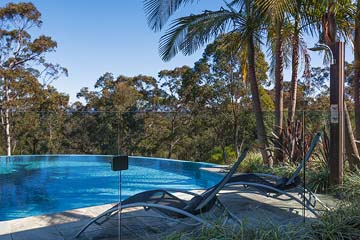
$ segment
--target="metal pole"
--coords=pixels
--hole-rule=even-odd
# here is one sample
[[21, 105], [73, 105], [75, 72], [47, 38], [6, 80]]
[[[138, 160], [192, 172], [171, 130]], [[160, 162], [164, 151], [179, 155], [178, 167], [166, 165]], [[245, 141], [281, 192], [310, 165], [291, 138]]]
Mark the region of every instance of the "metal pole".
[[344, 42], [337, 42], [330, 46], [335, 60], [335, 64], [330, 64], [330, 103], [331, 107], [330, 116], [331, 114], [330, 124], [330, 184], [333, 185], [343, 184], [343, 172], [344, 150], [344, 101], [343, 103], [344, 95]]

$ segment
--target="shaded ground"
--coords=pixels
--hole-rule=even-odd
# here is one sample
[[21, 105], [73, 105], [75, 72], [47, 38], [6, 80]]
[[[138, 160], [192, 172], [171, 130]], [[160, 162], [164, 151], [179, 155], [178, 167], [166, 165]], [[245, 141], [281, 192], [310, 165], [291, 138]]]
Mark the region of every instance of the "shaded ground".
[[[39, 216], [0, 222], [0, 240], [25, 240], [29, 239], [46, 240], [56, 240], [73, 239], [75, 235], [88, 220], [111, 207], [111, 204], [73, 210], [56, 214]], [[172, 233], [182, 231], [193, 231], [197, 226], [185, 224], [196, 224], [188, 219], [183, 220], [182, 223], [165, 219], [158, 214], [152, 211], [146, 211], [139, 209], [129, 209], [121, 215], [121, 232], [119, 232], [119, 219], [118, 214], [101, 226], [93, 225], [87, 229], [85, 233], [78, 239], [84, 240], [97, 239], [159, 239]], [[239, 186], [226, 187], [219, 195], [221, 202], [235, 215], [238, 220], [245, 220], [255, 226], [268, 221], [274, 224], [282, 224], [296, 223], [304, 221], [303, 213], [303, 207], [296, 202], [284, 199], [280, 200], [262, 196], [246, 190]], [[215, 221], [220, 219], [224, 219], [223, 209], [217, 207], [202, 217]], [[305, 211], [305, 220], [309, 221], [315, 218], [309, 211]], [[330, 205], [334, 205], [334, 201], [327, 197], [326, 202]], [[236, 220], [231, 220], [226, 224], [235, 224]]]

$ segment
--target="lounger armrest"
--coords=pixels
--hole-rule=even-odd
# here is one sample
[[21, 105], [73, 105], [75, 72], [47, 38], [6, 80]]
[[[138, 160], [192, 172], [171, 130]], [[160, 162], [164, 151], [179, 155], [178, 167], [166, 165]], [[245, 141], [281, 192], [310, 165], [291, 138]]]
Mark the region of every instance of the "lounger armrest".
[[270, 174], [260, 173], [251, 173], [254, 174], [260, 177], [267, 177], [272, 178], [276, 180], [278, 180], [282, 179], [282, 177]]
[[260, 173], [241, 173], [237, 175], [234, 175], [234, 177], [241, 175], [245, 175], [250, 174], [255, 175], [259, 177], [264, 177], [271, 178], [275, 180], [279, 180], [283, 179], [282, 177], [270, 174]]
[[186, 194], [194, 196], [199, 196], [202, 194], [195, 193], [188, 190], [174, 189], [168, 188], [164, 188], [166, 189], [162, 189], [162, 190], [170, 192], [177, 192]]

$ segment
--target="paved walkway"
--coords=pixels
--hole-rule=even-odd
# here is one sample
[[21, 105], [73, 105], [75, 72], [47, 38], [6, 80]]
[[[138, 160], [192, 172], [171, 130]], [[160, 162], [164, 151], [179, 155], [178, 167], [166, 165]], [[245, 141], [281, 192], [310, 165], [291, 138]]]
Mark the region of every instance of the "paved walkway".
[[[0, 240], [56, 240], [73, 239], [75, 235], [88, 220], [111, 207], [111, 204], [79, 209], [56, 214], [31, 217], [16, 220], [4, 221], [0, 221]], [[262, 224], [266, 221], [276, 224], [282, 224], [295, 223], [303, 221], [303, 207], [299, 204], [293, 201], [282, 201], [245, 191], [239, 186], [227, 187], [227, 188], [220, 192], [219, 197], [226, 207], [240, 220], [244, 219], [253, 224]], [[129, 209], [121, 215], [121, 239], [159, 239], [174, 232], [194, 230], [194, 226], [185, 225], [175, 221], [171, 221], [161, 218], [154, 218], [154, 216], [161, 216], [151, 211], [146, 211], [139, 209]], [[101, 239], [120, 239], [118, 224], [119, 220], [116, 216], [102, 225], [98, 226], [94, 224], [90, 227], [81, 235], [80, 240]], [[219, 207], [202, 217], [213, 219], [221, 219], [223, 213]], [[310, 212], [306, 211], [306, 219], [315, 218]], [[195, 224], [188, 219], [184, 222], [188, 224]]]

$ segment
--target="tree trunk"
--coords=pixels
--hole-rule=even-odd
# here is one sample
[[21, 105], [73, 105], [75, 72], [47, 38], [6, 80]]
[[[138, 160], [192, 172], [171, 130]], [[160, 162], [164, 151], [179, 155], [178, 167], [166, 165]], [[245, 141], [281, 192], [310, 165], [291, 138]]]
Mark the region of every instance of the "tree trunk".
[[176, 111], [173, 116], [171, 122], [171, 131], [169, 140], [170, 140], [169, 146], [168, 157], [170, 159], [172, 155], [174, 146], [175, 144], [173, 140], [174, 140], [175, 136], [175, 130], [176, 126], [174, 125], [177, 123], [175, 123], [177, 116], [178, 112]]
[[355, 28], [354, 49], [354, 72], [353, 87], [353, 91], [355, 115], [355, 136], [358, 141], [360, 138], [360, 98], [359, 94], [360, 86], [360, 0], [358, 0], [357, 3], [357, 12], [355, 20]]
[[253, 39], [253, 35], [249, 34], [247, 41], [248, 41], [248, 49], [247, 53], [248, 67], [249, 72], [248, 73], [248, 79], [250, 83], [251, 91], [252, 98], [253, 110], [255, 114], [257, 131], [257, 136], [260, 147], [260, 150], [265, 163], [267, 163], [269, 167], [273, 167], [273, 160], [271, 154], [268, 149], [268, 145], [267, 140], [266, 133], [261, 106], [257, 80], [255, 70], [255, 52]]
[[239, 157], [239, 145], [238, 147], [239, 143], [238, 144], [239, 136], [239, 130], [238, 119], [236, 113], [235, 106], [233, 106], [233, 110], [234, 126], [234, 148], [236, 153], [236, 157]]
[[283, 42], [281, 28], [281, 23], [279, 20], [276, 24], [276, 35], [275, 58], [275, 115], [274, 132], [278, 139], [275, 145], [275, 161], [282, 162], [284, 157], [281, 150], [282, 146], [282, 140], [283, 118], [283, 53], [282, 48]]
[[11, 142], [10, 127], [10, 123], [9, 105], [8, 107], [9, 99], [9, 93], [8, 82], [5, 78], [4, 85], [5, 101], [5, 130], [6, 148], [6, 152], [7, 156], [11, 156]]
[[290, 105], [288, 108], [288, 120], [289, 124], [293, 123], [295, 120], [296, 107], [297, 99], [297, 86], [298, 82], [297, 81], [298, 75], [299, 55], [299, 41], [298, 20], [298, 16], [295, 20], [294, 27], [294, 32], [292, 44], [292, 73], [291, 77], [290, 96]]
[[48, 140], [49, 142], [48, 153], [53, 154], [53, 133], [51, 124], [50, 121], [48, 126], [49, 128], [49, 140]]
[[358, 151], [352, 129], [350, 117], [348, 112], [346, 103], [344, 103], [345, 121], [345, 144], [346, 148], [347, 158], [349, 162], [349, 167], [352, 171], [356, 170], [356, 167], [360, 168], [360, 159]]
[[167, 158], [170, 159], [171, 159], [172, 154], [173, 150], [173, 146], [172, 142], [170, 142], [169, 147]]
[[223, 160], [224, 164], [227, 164], [227, 157], [226, 148], [224, 144], [221, 145]]
[[239, 157], [239, 140], [238, 142], [239, 134], [239, 128], [237, 124], [235, 124], [234, 129], [234, 146], [236, 153], [236, 157]]

